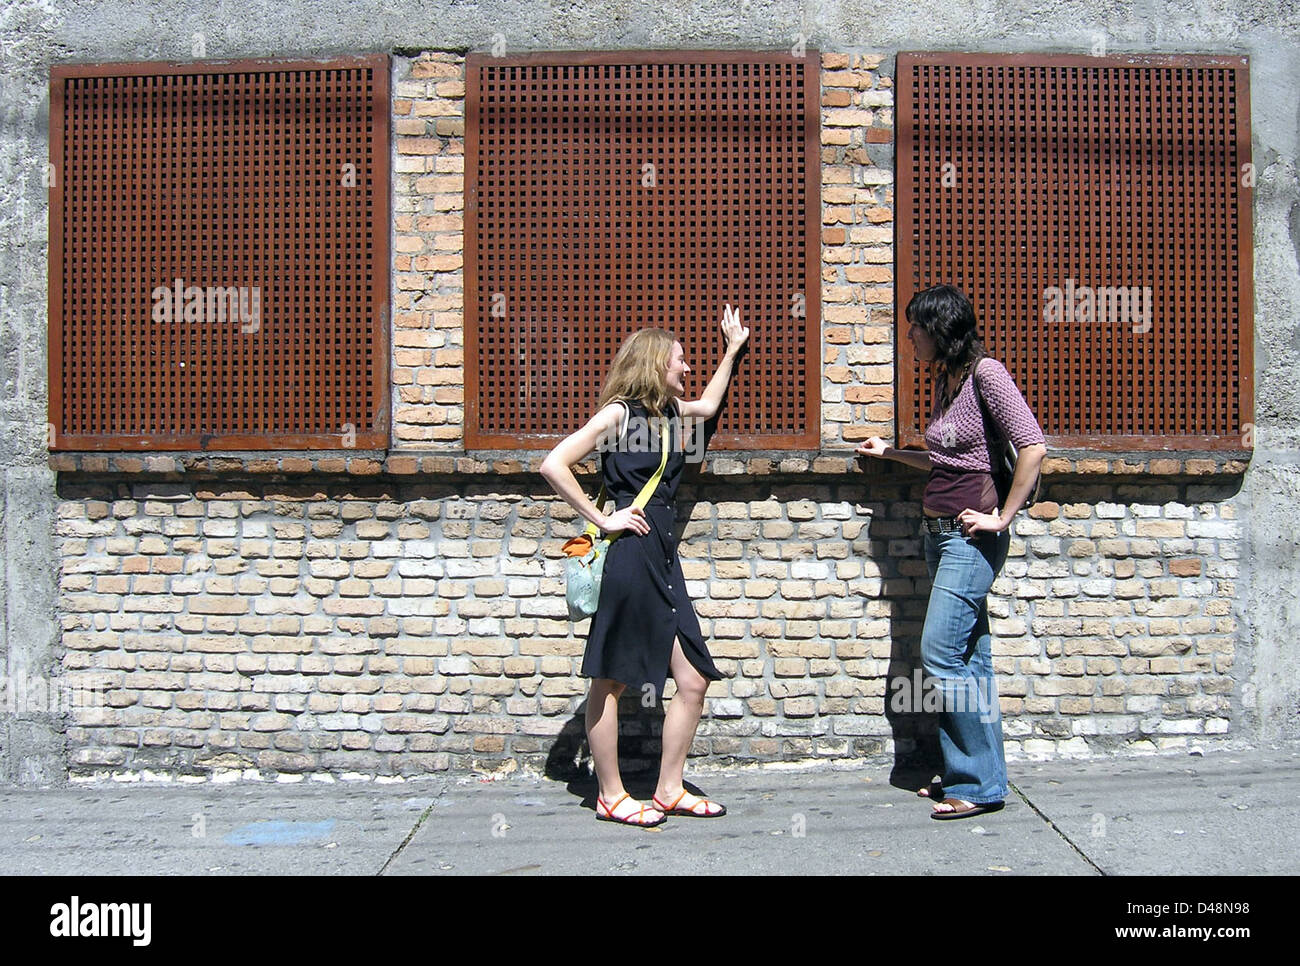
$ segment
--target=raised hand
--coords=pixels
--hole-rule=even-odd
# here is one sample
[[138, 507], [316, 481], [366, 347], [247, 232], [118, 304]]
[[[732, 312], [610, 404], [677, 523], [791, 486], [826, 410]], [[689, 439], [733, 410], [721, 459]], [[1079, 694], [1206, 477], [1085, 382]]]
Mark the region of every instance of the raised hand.
[[749, 336], [750, 331], [748, 327], [742, 326], [738, 308], [732, 308], [729, 303], [724, 306], [724, 312], [721, 323], [722, 330], [728, 352], [735, 354], [744, 346]]

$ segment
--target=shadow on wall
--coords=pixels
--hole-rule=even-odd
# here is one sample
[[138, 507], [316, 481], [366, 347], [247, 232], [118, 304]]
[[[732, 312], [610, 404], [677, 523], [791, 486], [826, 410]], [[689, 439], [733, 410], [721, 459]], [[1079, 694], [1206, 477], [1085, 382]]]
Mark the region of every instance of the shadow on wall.
[[[619, 707], [619, 748], [620, 768], [626, 788], [636, 798], [648, 801], [654, 791], [658, 775], [664, 714], [662, 706], [644, 707], [638, 700], [623, 700]], [[570, 793], [583, 799], [584, 806], [594, 807], [598, 789], [586, 736], [585, 717], [588, 701], [584, 699], [553, 741], [547, 756], [544, 771], [546, 778], [564, 783]]]
[[[1219, 478], [1143, 479], [1058, 476], [1045, 485], [1039, 511], [1017, 518], [1016, 542], [1022, 547], [1003, 570], [1003, 589], [990, 596], [990, 611], [1028, 627], [1001, 651], [993, 633], [998, 689], [1004, 700], [1004, 729], [1014, 744], [1085, 739], [1099, 753], [1150, 738], [1149, 729], [1131, 713], [1127, 695], [1161, 694], [1170, 708], [1175, 694], [1227, 701], [1233, 665], [1250, 657], [1236, 652], [1230, 606], [1239, 550], [1234, 531], [1241, 480]], [[871, 677], [842, 672], [802, 678], [754, 677], [780, 705], [784, 685], [814, 683], [820, 707], [813, 720], [752, 714], [744, 721], [704, 718], [691, 757], [717, 766], [765, 759], [763, 755], [731, 754], [715, 749], [712, 739], [776, 735], [780, 759], [864, 760], [892, 754], [891, 785], [915, 791], [941, 772], [937, 712], [924, 710], [919, 644], [931, 585], [907, 486], [889, 492], [874, 480], [833, 486], [823, 499], [869, 502], [875, 509], [852, 550], [875, 561], [882, 577], [866, 595], [872, 617], [888, 620], [888, 663]], [[624, 707], [620, 760], [629, 775], [646, 774], [652, 784], [658, 763], [661, 711]], [[581, 789], [584, 779], [592, 789], [581, 708], [556, 740], [547, 761], [547, 774]], [[849, 665], [853, 653], [881, 662], [881, 638], [857, 640], [855, 633], [846, 641], [829, 641], [831, 659]], [[733, 487], [724, 500], [763, 499], [774, 494], [771, 487]], [[697, 486], [686, 486], [679, 499], [679, 528], [691, 518]], [[1159, 616], [1169, 642], [1157, 637], [1147, 615], [1182, 615], [1190, 624]], [[762, 657], [769, 662], [789, 640], [766, 642]], [[1070, 704], [1092, 706], [1081, 713], [1053, 695], [1084, 695]], [[718, 501], [708, 484], [698, 489], [701, 502]], [[1187, 641], [1210, 632], [1203, 648]], [[1165, 711], [1172, 718], [1192, 719], [1176, 709]], [[1150, 654], [1171, 654], [1158, 664]]]

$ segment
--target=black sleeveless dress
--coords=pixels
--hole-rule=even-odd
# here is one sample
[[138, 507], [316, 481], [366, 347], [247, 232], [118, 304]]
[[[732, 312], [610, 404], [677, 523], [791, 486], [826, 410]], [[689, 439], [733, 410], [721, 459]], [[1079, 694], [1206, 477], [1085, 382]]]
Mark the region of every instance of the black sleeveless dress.
[[[670, 421], [669, 455], [662, 478], [643, 511], [651, 531], [643, 536], [625, 530], [610, 546], [605, 563], [599, 603], [591, 622], [581, 673], [584, 677], [612, 679], [640, 691], [649, 683], [658, 699], [669, 673], [673, 641], [676, 636], [688, 661], [709, 681], [722, 678], [706, 648], [692, 602], [688, 596], [677, 551], [674, 498], [685, 465], [680, 420], [675, 411]], [[607, 495], [620, 510], [630, 505], [661, 464], [661, 424], [637, 401], [628, 401], [630, 413], [627, 431], [616, 445], [601, 453], [602, 475]]]

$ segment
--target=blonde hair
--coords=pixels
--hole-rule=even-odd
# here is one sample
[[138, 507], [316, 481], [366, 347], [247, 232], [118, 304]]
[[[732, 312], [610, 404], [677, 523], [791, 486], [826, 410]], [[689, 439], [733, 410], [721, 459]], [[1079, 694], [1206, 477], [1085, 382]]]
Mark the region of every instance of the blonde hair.
[[666, 374], [674, 344], [677, 340], [673, 334], [661, 329], [648, 328], [639, 330], [627, 338], [620, 347], [612, 364], [599, 400], [600, 409], [615, 401], [632, 400], [640, 402], [652, 415], [663, 415], [673, 397], [667, 386]]

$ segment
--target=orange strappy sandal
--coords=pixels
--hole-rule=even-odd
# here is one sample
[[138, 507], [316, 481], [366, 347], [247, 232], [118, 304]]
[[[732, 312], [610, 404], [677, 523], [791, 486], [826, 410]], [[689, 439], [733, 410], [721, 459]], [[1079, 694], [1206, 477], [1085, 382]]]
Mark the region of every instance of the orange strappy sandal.
[[[727, 812], [726, 807], [703, 797], [699, 797], [697, 801], [691, 807], [678, 807], [678, 803], [689, 793], [684, 788], [682, 792], [671, 805], [665, 806], [655, 795], [652, 799], [656, 807], [660, 809], [666, 815], [677, 815], [702, 818], [714, 818], [724, 816]], [[718, 811], [708, 811], [710, 806], [716, 807]], [[703, 806], [705, 811], [697, 811]]]
[[[630, 814], [622, 818], [615, 816], [614, 811], [623, 801], [631, 797], [630, 793], [626, 792], [610, 806], [598, 795], [596, 814], [598, 820], [642, 828], [653, 828], [664, 823], [667, 818], [663, 815], [656, 821], [641, 821], [648, 807], [642, 804], [635, 815]], [[605, 811], [604, 815], [600, 814], [602, 806]]]

